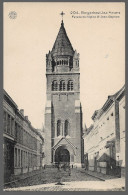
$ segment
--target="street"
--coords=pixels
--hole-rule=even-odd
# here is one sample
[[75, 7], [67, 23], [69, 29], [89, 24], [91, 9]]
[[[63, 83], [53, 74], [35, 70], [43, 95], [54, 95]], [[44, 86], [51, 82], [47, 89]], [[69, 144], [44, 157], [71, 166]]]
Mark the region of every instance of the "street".
[[[54, 191], [89, 191], [104, 190], [102, 191], [108, 190], [115, 191], [115, 190], [119, 191], [123, 191], [124, 189], [124, 180], [121, 178], [114, 178], [108, 179], [104, 181], [93, 176], [89, 175], [85, 173], [84, 169], [74, 169], [76, 168], [71, 169], [71, 175], [69, 174], [69, 170], [64, 171], [63, 169], [59, 170], [56, 168], [47, 168], [43, 170], [42, 170], [37, 174], [27, 178], [11, 184], [5, 187], [5, 191]], [[62, 185], [57, 185], [59, 184], [64, 184]]]

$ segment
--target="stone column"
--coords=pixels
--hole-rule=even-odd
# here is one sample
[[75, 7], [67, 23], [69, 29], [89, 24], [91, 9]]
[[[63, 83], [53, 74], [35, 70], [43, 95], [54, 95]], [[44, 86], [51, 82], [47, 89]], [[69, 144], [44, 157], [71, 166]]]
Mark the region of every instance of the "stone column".
[[63, 136], [65, 136], [65, 121], [63, 124]]
[[61, 125], [61, 135], [64, 136], [64, 122], [62, 122]]

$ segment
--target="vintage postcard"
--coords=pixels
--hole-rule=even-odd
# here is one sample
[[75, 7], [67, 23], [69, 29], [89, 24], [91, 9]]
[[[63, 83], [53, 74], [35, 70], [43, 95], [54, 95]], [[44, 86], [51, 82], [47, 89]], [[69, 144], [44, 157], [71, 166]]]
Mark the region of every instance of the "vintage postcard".
[[4, 44], [4, 56], [3, 123], [3, 137], [4, 141], [3, 148], [4, 179], [3, 190], [6, 191], [125, 191], [125, 3], [107, 2], [100, 3], [70, 2], [6, 2], [3, 4]]

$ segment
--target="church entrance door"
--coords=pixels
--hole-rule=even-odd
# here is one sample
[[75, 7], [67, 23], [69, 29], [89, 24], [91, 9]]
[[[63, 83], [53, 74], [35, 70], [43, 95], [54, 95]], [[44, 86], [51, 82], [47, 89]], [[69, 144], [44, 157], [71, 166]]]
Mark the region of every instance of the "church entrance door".
[[56, 149], [55, 156], [55, 162], [60, 164], [61, 163], [69, 163], [70, 161], [70, 155], [69, 151], [62, 146], [60, 146], [60, 147]]

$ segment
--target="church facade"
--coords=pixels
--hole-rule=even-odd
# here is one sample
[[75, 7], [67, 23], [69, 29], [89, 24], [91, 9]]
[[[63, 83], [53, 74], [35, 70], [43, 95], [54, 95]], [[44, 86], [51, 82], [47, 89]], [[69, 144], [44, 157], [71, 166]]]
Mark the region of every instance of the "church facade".
[[82, 129], [82, 109], [80, 101], [80, 81], [79, 58], [79, 54], [73, 48], [67, 35], [64, 25], [63, 20], [62, 20], [60, 29], [55, 42], [52, 49], [46, 56], [46, 82], [47, 80], [46, 95], [47, 97], [45, 111], [45, 164], [48, 165], [62, 163], [69, 163], [72, 165], [81, 166], [83, 159], [83, 154], [84, 150], [83, 146]]

